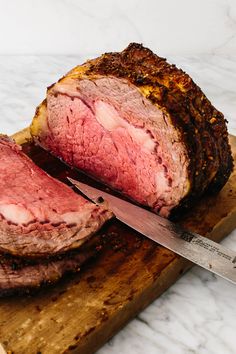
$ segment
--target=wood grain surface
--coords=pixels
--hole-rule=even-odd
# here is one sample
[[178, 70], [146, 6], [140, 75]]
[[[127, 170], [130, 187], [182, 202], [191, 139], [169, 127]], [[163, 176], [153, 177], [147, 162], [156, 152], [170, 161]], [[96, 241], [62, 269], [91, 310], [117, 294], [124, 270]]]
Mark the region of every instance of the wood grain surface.
[[[32, 295], [0, 299], [0, 341], [5, 349], [16, 354], [40, 354], [69, 353], [92, 354], [138, 313], [160, 295], [172, 284], [190, 267], [191, 263], [147, 239], [118, 222], [114, 220], [101, 231], [109, 236], [109, 241], [100, 254], [85, 264], [79, 273], [65, 277], [57, 285], [43, 289]], [[218, 195], [206, 197], [199, 202], [197, 206], [182, 218], [181, 223], [186, 228], [206, 236], [218, 242], [236, 227], [236, 170], [234, 170], [226, 186]], [[36, 163], [54, 176], [64, 181], [70, 176], [87, 182], [88, 178], [70, 169], [39, 148], [34, 147], [29, 138], [28, 129], [15, 135], [16, 142], [23, 144], [24, 149]], [[236, 137], [231, 136], [230, 141], [236, 162]]]

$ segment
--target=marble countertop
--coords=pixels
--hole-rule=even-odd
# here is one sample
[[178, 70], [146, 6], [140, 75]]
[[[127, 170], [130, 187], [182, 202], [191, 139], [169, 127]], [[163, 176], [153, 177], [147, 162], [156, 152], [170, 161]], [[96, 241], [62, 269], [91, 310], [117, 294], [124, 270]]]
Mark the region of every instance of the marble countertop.
[[213, 52], [219, 54], [227, 54], [236, 53], [236, 11], [235, 0], [183, 0], [179, 1], [173, 0], [148, 0], [144, 1], [130, 0], [91, 0], [87, 1], [79, 0], [42, 0], [38, 1], [26, 0], [14, 0], [8, 1], [0, 0], [0, 54], [72, 54], [82, 50], [87, 55], [93, 53], [120, 50], [126, 46], [128, 42], [141, 42], [151, 48], [162, 56], [173, 53], [183, 55], [195, 53], [205, 53]]
[[[8, 1], [0, 0], [0, 132], [11, 134], [29, 125], [37, 105], [45, 96], [45, 88], [55, 81], [74, 66], [105, 51], [121, 50], [131, 41], [142, 42], [155, 52], [187, 71], [201, 88], [216, 107], [224, 113], [227, 120], [230, 133], [236, 135], [236, 9], [235, 0], [166, 0], [126, 1], [106, 0], [92, 0], [88, 1], [76, 0], [43, 0], [36, 2], [29, 0], [14, 0]], [[158, 299], [132, 321], [103, 347], [97, 354], [235, 354], [236, 302], [236, 287], [228, 282], [200, 268], [195, 266]], [[236, 251], [236, 230], [223, 241], [224, 245]]]
[[[236, 316], [236, 287], [228, 282], [200, 268], [195, 266], [158, 299], [132, 321], [102, 348], [97, 353], [102, 354], [144, 354], [173, 354], [231, 354], [236, 353], [235, 340]], [[36, 106], [45, 96], [45, 88], [74, 66], [88, 58], [77, 56], [43, 56], [1, 55], [0, 60], [0, 130], [4, 133], [11, 134], [29, 125]], [[187, 71], [200, 86], [216, 107], [222, 111], [229, 122], [228, 126], [231, 133], [236, 135], [236, 56], [211, 54], [179, 56], [169, 56], [168, 59]], [[224, 245], [236, 250], [236, 230], [223, 241]]]

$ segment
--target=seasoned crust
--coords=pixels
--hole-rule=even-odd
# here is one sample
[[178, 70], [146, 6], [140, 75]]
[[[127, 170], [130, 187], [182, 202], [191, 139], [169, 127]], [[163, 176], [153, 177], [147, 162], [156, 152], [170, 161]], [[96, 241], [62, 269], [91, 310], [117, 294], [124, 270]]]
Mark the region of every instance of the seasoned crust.
[[[175, 129], [179, 132], [182, 141], [186, 148], [188, 154], [189, 164], [188, 171], [190, 188], [187, 196], [182, 200], [180, 205], [172, 212], [174, 213], [183, 207], [188, 207], [193, 201], [201, 196], [206, 190], [210, 192], [215, 192], [219, 191], [228, 179], [233, 167], [233, 163], [230, 146], [229, 146], [226, 122], [222, 113], [215, 109], [200, 89], [187, 74], [172, 64], [167, 63], [165, 59], [157, 56], [150, 50], [142, 46], [141, 44], [131, 43], [125, 50], [119, 53], [107, 53], [96, 59], [87, 61], [86, 63], [73, 69], [64, 77], [58, 81], [63, 81], [69, 78], [79, 80], [84, 78], [93, 79], [103, 76], [111, 76], [125, 79], [136, 86], [144, 96], [155, 104], [164, 114], [169, 116]], [[32, 135], [38, 134], [34, 130]], [[53, 89], [53, 86], [48, 89]]]
[[80, 271], [80, 267], [86, 262], [100, 253], [106, 244], [108, 238], [104, 235], [99, 234], [84, 243], [79, 250], [68, 252], [64, 254], [51, 257], [44, 257], [37, 260], [29, 260], [7, 254], [0, 254], [0, 297], [13, 295], [32, 294], [47, 285], [52, 285], [55, 283], [67, 273], [74, 273]]
[[[120, 78], [125, 78], [138, 87], [145, 97], [149, 99], [160, 108], [164, 107], [172, 120], [174, 126], [180, 130], [183, 141], [189, 154], [190, 163], [189, 168], [189, 177], [191, 186], [188, 197], [182, 202], [187, 203], [190, 196], [193, 198], [200, 195], [207, 189], [215, 192], [222, 188], [228, 179], [233, 167], [233, 161], [229, 144], [226, 122], [222, 113], [215, 109], [200, 89], [187, 74], [172, 64], [167, 63], [165, 59], [157, 56], [150, 50], [142, 46], [141, 44], [131, 43], [122, 53], [106, 53], [97, 59], [89, 61], [85, 64], [87, 70], [82, 74], [87, 76], [100, 75], [111, 75]], [[76, 68], [69, 73], [69, 76], [76, 74], [78, 69]]]

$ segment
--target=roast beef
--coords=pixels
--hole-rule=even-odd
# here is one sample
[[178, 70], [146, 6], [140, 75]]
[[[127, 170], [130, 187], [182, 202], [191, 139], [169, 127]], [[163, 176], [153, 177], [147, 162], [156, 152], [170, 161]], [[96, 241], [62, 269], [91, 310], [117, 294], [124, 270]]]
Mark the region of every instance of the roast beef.
[[89, 202], [62, 183], [52, 178], [37, 166], [21, 151], [21, 147], [17, 145], [7, 137], [0, 136], [0, 183], [0, 251], [23, 257], [41, 257], [44, 255], [52, 255], [64, 252], [78, 247], [92, 236], [112, 214], [105, 207], [101, 207]]
[[182, 208], [190, 205], [206, 191], [213, 192], [219, 191], [228, 179], [233, 166], [225, 119], [222, 113], [215, 109], [200, 89], [186, 73], [167, 62], [139, 44], [132, 43], [122, 53], [107, 53], [72, 70], [55, 84], [48, 88], [47, 97], [37, 109], [31, 128], [31, 132], [36, 142], [67, 163], [84, 171], [139, 203], [149, 207], [163, 216], [169, 217], [176, 214]]
[[103, 247], [104, 240], [97, 236], [95, 236], [81, 246], [79, 250], [74, 251], [52, 258], [48, 258], [37, 260], [24, 260], [24, 259], [12, 256], [0, 254], [0, 296], [12, 295], [14, 293], [20, 293], [31, 292], [39, 288], [43, 285], [52, 284], [59, 280], [65, 273], [72, 272], [76, 272], [80, 270], [80, 266], [89, 259], [97, 254]]

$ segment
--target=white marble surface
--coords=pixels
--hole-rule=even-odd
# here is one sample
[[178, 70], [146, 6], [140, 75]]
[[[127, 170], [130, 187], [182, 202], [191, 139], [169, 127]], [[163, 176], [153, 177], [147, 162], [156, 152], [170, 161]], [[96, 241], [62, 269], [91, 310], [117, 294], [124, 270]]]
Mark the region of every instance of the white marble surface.
[[0, 0], [0, 54], [87, 54], [122, 49], [128, 42], [135, 41], [141, 42], [163, 55], [175, 53], [181, 55], [204, 53], [209, 52], [228, 54], [236, 53], [236, 11], [235, 0], [147, 0], [143, 1], [135, 0], [41, 0]]
[[[229, 131], [236, 135], [236, 0], [148, 0], [144, 1], [130, 0], [43, 0], [39, 1], [27, 0], [0, 0], [0, 131], [9, 134], [27, 126], [30, 122], [37, 104], [44, 98], [46, 86], [55, 81], [70, 68], [86, 59], [106, 51], [123, 49], [131, 40], [141, 42], [187, 71], [201, 87], [216, 107], [224, 113], [229, 122]], [[236, 320], [236, 288], [231, 284], [195, 266], [164, 294], [144, 311], [99, 351], [98, 354], [195, 354], [236, 354], [235, 338]], [[236, 230], [223, 243], [236, 251]]]
[[[236, 287], [222, 279], [209, 273], [195, 266], [174, 285], [127, 326], [97, 353], [102, 354], [141, 354], [145, 353], [152, 354], [236, 354], [235, 338], [236, 320]], [[34, 112], [35, 106], [44, 98], [46, 86], [58, 79], [65, 72], [78, 63], [82, 62], [85, 58], [73, 56], [0, 56], [0, 131], [10, 134], [28, 125]], [[229, 121], [229, 132], [236, 134], [236, 56], [228, 56], [205, 54], [206, 55], [178, 56], [169, 56], [169, 60], [176, 63], [190, 73], [194, 79], [202, 88], [218, 109], [222, 110]], [[236, 251], [236, 230], [223, 243]]]

